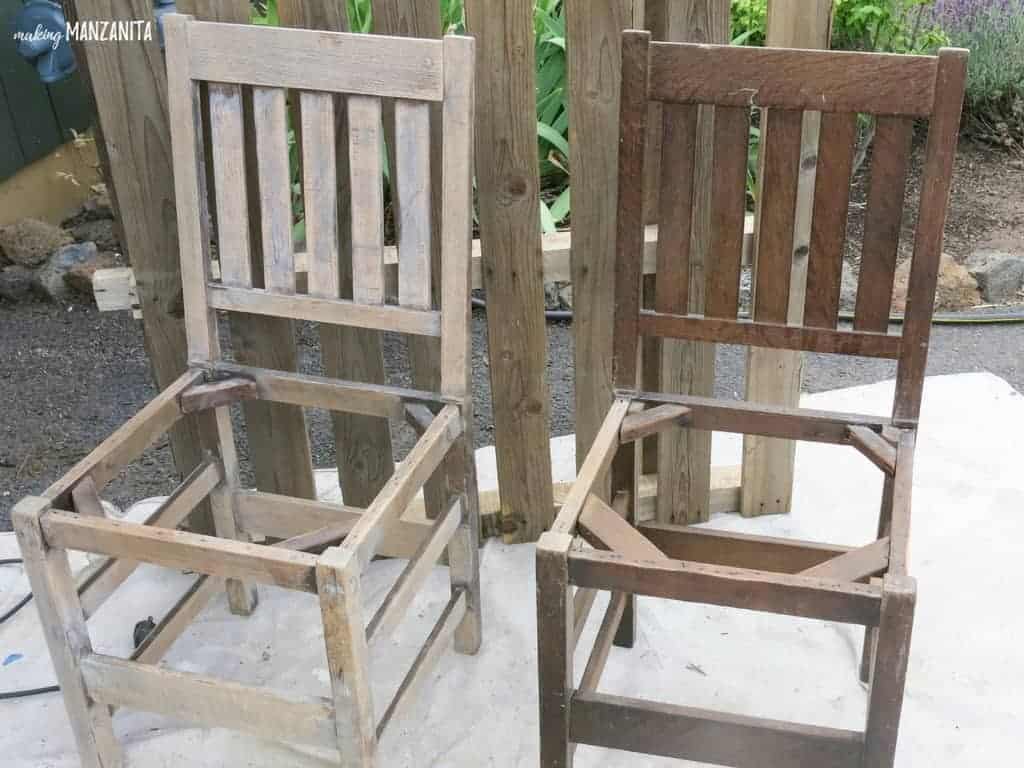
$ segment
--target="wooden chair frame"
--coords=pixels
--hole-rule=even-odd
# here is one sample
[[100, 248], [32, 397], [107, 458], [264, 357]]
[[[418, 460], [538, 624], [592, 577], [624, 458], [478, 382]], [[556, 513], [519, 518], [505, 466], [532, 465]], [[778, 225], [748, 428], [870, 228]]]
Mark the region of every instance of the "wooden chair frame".
[[[537, 552], [540, 747], [542, 768], [570, 767], [577, 743], [743, 767], [889, 768], [893, 767], [917, 588], [907, 569], [912, 465], [937, 273], [964, 87], [967, 51], [948, 49], [929, 57], [651, 43], [647, 33], [628, 31], [623, 37], [617, 278], [614, 351], [616, 397], [551, 530], [540, 539]], [[612, 645], [633, 645], [636, 594], [863, 625], [866, 629], [861, 678], [870, 685], [865, 731], [850, 731], [729, 714], [599, 693], [599, 681]], [[659, 524], [638, 518], [637, 495], [640, 468], [636, 440], [674, 427], [851, 445], [886, 474], [876, 542], [855, 548]], [[899, 365], [892, 419], [639, 391], [637, 373], [641, 336], [652, 336], [895, 358]], [[879, 116], [854, 330], [838, 328], [838, 297], [857, 111]], [[686, 293], [697, 105], [713, 105], [715, 125], [712, 241], [717, 260], [706, 277], [704, 314], [689, 313]], [[804, 323], [792, 323], [786, 315], [803, 110], [822, 110], [822, 127]], [[887, 333], [905, 170], [914, 118], [931, 118], [903, 336]], [[765, 182], [753, 321], [737, 317], [749, 110], [754, 106], [768, 109], [761, 130]], [[658, 283], [654, 310], [641, 309], [644, 159], [651, 102], [662, 102], [664, 117]], [[612, 594], [579, 684], [574, 686], [573, 655], [597, 590]], [[602, 499], [601, 482], [611, 474], [611, 505]]]
[[[426, 40], [202, 23], [176, 14], [165, 18], [168, 83], [190, 369], [42, 495], [21, 500], [13, 512], [14, 523], [83, 766], [110, 768], [122, 762], [110, 721], [114, 706], [159, 712], [181, 720], [248, 731], [258, 736], [339, 748], [344, 766], [374, 766], [378, 740], [401, 708], [409, 703], [450, 640], [458, 652], [475, 654], [481, 642], [477, 493], [471, 435], [470, 364], [470, 239], [474, 45], [469, 37]], [[409, 421], [421, 435], [405, 460], [366, 509], [240, 489], [229, 406], [250, 398]], [[232, 611], [246, 616], [256, 606], [255, 582], [319, 595], [332, 697], [275, 693], [155, 665], [212, 595], [224, 587]], [[223, 361], [219, 348], [215, 310], [240, 311], [439, 338], [442, 363], [440, 393], [252, 368]], [[142, 561], [202, 574], [127, 661], [93, 652], [86, 621]], [[98, 494], [117, 473], [183, 418], [196, 419], [208, 452], [205, 459], [143, 524], [105, 518]], [[452, 595], [389, 706], [378, 719], [370, 691], [368, 644], [390, 636], [433, 565], [447, 552]], [[381, 98], [395, 99], [397, 169], [392, 177], [403, 204], [399, 248], [399, 306], [384, 304], [380, 152]], [[295, 291], [284, 89], [300, 90], [306, 193], [309, 295]], [[265, 288], [253, 288], [242, 155], [242, 86], [251, 86], [259, 161]], [[333, 116], [346, 99], [352, 204], [352, 299], [340, 299], [339, 238], [334, 149], [347, 123]], [[442, 132], [441, 308], [431, 308], [429, 125], [435, 104]], [[376, 554], [410, 560], [371, 620], [364, 627], [360, 601], [360, 575]], [[211, 278], [201, 90], [208, 82], [221, 280]], [[410, 503], [432, 475], [441, 478], [449, 501], [435, 519], [402, 518]], [[76, 583], [69, 566], [67, 549], [101, 553], [109, 559]], [[204, 500], [212, 510], [216, 537], [177, 529]], [[252, 543], [252, 535], [283, 539], [274, 545]]]

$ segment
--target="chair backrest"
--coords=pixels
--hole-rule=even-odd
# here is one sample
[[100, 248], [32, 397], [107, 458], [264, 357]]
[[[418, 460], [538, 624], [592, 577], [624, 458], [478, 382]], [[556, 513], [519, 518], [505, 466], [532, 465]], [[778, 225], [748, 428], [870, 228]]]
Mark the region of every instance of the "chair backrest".
[[[967, 51], [945, 48], [935, 57], [650, 42], [648, 32], [626, 31], [623, 36], [620, 136], [615, 365], [617, 387], [636, 388], [638, 336], [657, 336], [775, 348], [898, 359], [894, 421], [913, 424], [918, 416], [951, 174], [964, 92]], [[857, 299], [852, 330], [838, 327], [838, 312], [852, 166], [857, 139], [858, 114], [875, 115], [876, 123]], [[904, 189], [914, 121], [929, 119], [929, 131], [902, 335], [887, 333], [902, 217]], [[702, 313], [691, 312], [689, 261], [695, 193], [695, 153], [700, 105], [714, 105], [709, 264], [705, 265]], [[804, 112], [822, 112], [806, 279], [806, 296], [801, 312], [790, 311], [794, 253], [794, 229]], [[654, 311], [642, 310], [640, 296], [644, 239], [644, 160], [647, 152], [649, 104], [661, 103], [663, 120], [657, 290]], [[759, 221], [752, 320], [738, 318], [751, 108], [761, 110]]]
[[[215, 309], [441, 338], [441, 391], [448, 396], [464, 397], [468, 375], [474, 43], [471, 38], [418, 39], [199, 22], [185, 15], [165, 16], [169, 101], [189, 362], [201, 364], [220, 360]], [[383, 113], [394, 108], [394, 165], [390, 177], [397, 219], [397, 304], [386, 302], [385, 277], [396, 250], [384, 246], [383, 161]], [[293, 240], [293, 184], [289, 158], [289, 99], [296, 147], [300, 147], [306, 252], [297, 253]], [[212, 158], [219, 280], [211, 276], [207, 161]], [[431, 292], [433, 238], [440, 239], [441, 307], [436, 307]], [[431, 157], [432, 112], [439, 109], [443, 144], [442, 157]], [[258, 190], [247, 184], [246, 165], [255, 155]], [[306, 292], [295, 277], [306, 271]], [[440, 178], [441, 195], [431, 186]]]

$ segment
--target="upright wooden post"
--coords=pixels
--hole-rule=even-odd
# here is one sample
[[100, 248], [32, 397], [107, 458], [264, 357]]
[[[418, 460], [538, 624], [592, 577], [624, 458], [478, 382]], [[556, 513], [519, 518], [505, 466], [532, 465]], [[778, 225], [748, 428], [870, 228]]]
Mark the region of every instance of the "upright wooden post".
[[549, 438], [549, 397], [545, 375], [546, 349], [539, 211], [539, 175], [536, 142], [533, 4], [530, 0], [466, 0], [467, 27], [477, 37], [477, 72], [476, 169], [483, 261], [483, 280], [488, 302], [489, 356], [502, 519], [507, 541], [534, 541], [552, 520], [553, 504]]
[[[107, 175], [117, 201], [124, 249], [133, 264], [143, 321], [144, 341], [156, 387], [161, 390], [177, 379], [186, 368], [187, 359], [172, 166], [165, 68], [156, 38], [151, 41], [83, 42], [76, 46], [85, 71], [96, 76], [88, 78], [94, 97], [109, 166]], [[72, 0], [68, 0], [68, 17], [84, 22], [152, 18], [152, 3], [147, 0]], [[169, 434], [176, 469], [183, 475], [195, 467], [203, 456], [197, 420], [191, 418], [181, 421]], [[210, 528], [208, 518], [196, 527]]]
[[[249, 452], [257, 487], [265, 491], [303, 498], [315, 498], [310, 445], [302, 407], [251, 399], [242, 405], [246, 422]], [[234, 354], [240, 363], [258, 367], [296, 372], [298, 361], [294, 323], [290, 319], [233, 313], [229, 320]], [[251, 93], [247, 88], [244, 95], [245, 117], [246, 190], [248, 199], [249, 235], [254, 285], [261, 284], [263, 260], [256, 149], [252, 120]], [[250, 6], [247, 0], [213, 0], [206, 2], [184, 0], [177, 5], [180, 12], [191, 14], [199, 20], [241, 24], [250, 23]], [[212, 174], [212, 165], [208, 162], [207, 172]]]
[[[618, 157], [619, 99], [621, 64], [621, 31], [634, 25], [634, 0], [611, 0], [595, 4], [586, 0], [565, 0], [567, 27], [571, 183], [573, 191], [571, 258], [574, 310], [575, 360], [575, 418], [577, 467], [583, 461], [613, 399], [612, 360]], [[606, 477], [594, 491], [607, 496], [610, 481]]]
[[[373, 0], [373, 23], [376, 34], [436, 38], [442, 36], [440, 0]], [[430, 294], [433, 308], [440, 308], [441, 240], [440, 226], [442, 206], [442, 141], [441, 104], [430, 105], [430, 159], [431, 219], [431, 279]], [[440, 385], [440, 346], [437, 338], [410, 336], [408, 340], [413, 387], [437, 392]], [[426, 485], [424, 489], [426, 515], [433, 519], [445, 510], [447, 495], [443, 474], [438, 472]], [[390, 168], [396, 169], [394, 110], [393, 102], [386, 101], [384, 105], [384, 128]], [[400, 198], [393, 194], [396, 226], [401, 227]]]
[[[384, 418], [337, 412], [332, 414], [340, 484], [346, 505], [367, 506], [394, 472], [394, 465], [389, 424]], [[383, 384], [385, 377], [381, 334], [375, 331], [322, 324], [320, 330], [321, 351], [324, 371], [327, 376]], [[340, 100], [336, 108], [337, 176], [339, 274], [342, 298], [352, 298], [351, 224], [348, 161], [349, 150], [346, 111]], [[280, 0], [279, 9], [282, 25], [332, 31], [348, 31], [348, 20], [345, 0]], [[298, 107], [293, 105], [293, 121], [297, 124]]]
[[[672, 427], [659, 434], [657, 519], [662, 522], [689, 523], [706, 521], [710, 516], [711, 432]], [[659, 248], [657, 270], [664, 274], [654, 300], [658, 311], [703, 313], [707, 270], [714, 256], [711, 246], [711, 181], [713, 165], [713, 108], [699, 108], [694, 162], [693, 209], [690, 231], [688, 306], [676, 306], [673, 302], [677, 292], [668, 281], [675, 275], [672, 265], [675, 255]], [[663, 339], [661, 351], [660, 391], [706, 396], [713, 395], [715, 355], [715, 345], [711, 343]], [[685, 0], [665, 3], [663, 35], [668, 41], [727, 44], [730, 32], [730, 0]], [[679, 168], [686, 160], [665, 154], [661, 162]], [[667, 193], [662, 192], [666, 204], [664, 217], [673, 215]], [[667, 172], [664, 181], [670, 185], [672, 177]]]
[[[741, 485], [741, 511], [744, 516], [788, 512], [791, 505], [795, 442], [757, 436], [745, 436], [744, 443]], [[800, 158], [800, 169], [793, 237], [793, 255], [788, 305], [788, 323], [801, 324], [803, 317], [820, 122], [820, 113], [806, 112], [804, 116]], [[800, 48], [828, 48], [831, 28], [832, 0], [768, 0], [766, 46]], [[746, 378], [746, 399], [753, 402], [796, 407], [799, 403], [802, 374], [802, 352], [750, 348], [748, 352]], [[760, 210], [755, 212], [754, 286], [757, 268], [756, 247], [760, 233]], [[762, 146], [771, 126], [770, 112], [762, 124]]]

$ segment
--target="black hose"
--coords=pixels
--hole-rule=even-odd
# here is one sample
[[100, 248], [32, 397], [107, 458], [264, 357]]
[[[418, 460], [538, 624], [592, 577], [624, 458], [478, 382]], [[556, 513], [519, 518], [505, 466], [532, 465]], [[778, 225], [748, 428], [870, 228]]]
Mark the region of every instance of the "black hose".
[[[60, 690], [59, 686], [54, 685], [38, 688], [0, 692], [0, 701], [17, 699], [57, 692]], [[32, 599], [34, 595], [30, 592], [15, 605], [0, 617], [0, 626], [12, 617]], [[22, 564], [23, 560], [19, 558], [12, 558], [8, 559], [0, 559], [0, 566]]]

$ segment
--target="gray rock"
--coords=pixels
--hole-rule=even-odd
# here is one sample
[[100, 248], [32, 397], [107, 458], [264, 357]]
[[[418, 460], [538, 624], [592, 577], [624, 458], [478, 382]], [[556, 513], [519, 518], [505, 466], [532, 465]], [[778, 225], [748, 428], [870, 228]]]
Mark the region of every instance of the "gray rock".
[[97, 254], [96, 258], [72, 267], [63, 274], [63, 280], [71, 290], [91, 298], [93, 297], [93, 290], [92, 281], [94, 273], [99, 269], [105, 269], [124, 265], [124, 261], [118, 253], [107, 251], [102, 251]]
[[23, 219], [0, 229], [0, 248], [11, 262], [23, 266], [33, 268], [42, 264], [59, 248], [74, 241], [70, 233], [57, 226], [35, 219]]
[[1000, 251], [980, 250], [974, 252], [968, 259], [966, 265], [968, 270], [977, 282], [985, 301], [992, 303], [1005, 303], [1021, 300], [1020, 290], [1024, 284], [1024, 255]]
[[842, 270], [840, 294], [840, 310], [843, 312], [853, 312], [855, 309], [858, 284], [858, 272], [854, 270], [850, 263], [844, 260], [842, 266]]
[[544, 285], [545, 299], [545, 308], [547, 311], [558, 310], [572, 310], [572, 284], [568, 282], [557, 281], [552, 283], [547, 283]]
[[103, 218], [83, 222], [75, 226], [71, 231], [76, 241], [83, 242], [94, 242], [100, 251], [120, 251], [120, 245], [114, 229], [114, 223], [112, 219]]
[[23, 301], [31, 296], [34, 289], [33, 282], [34, 274], [32, 270], [19, 265], [13, 265], [0, 270], [0, 298], [13, 302]]
[[35, 277], [36, 283], [45, 295], [52, 299], [65, 299], [71, 290], [65, 279], [65, 275], [74, 270], [96, 262], [99, 257], [99, 253], [94, 242], [68, 244], [54, 253], [46, 264], [37, 271]]

